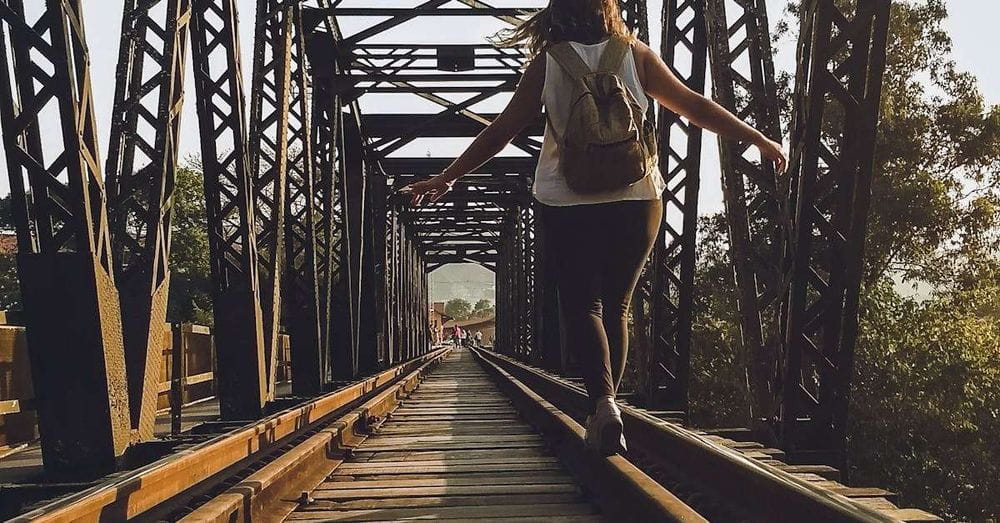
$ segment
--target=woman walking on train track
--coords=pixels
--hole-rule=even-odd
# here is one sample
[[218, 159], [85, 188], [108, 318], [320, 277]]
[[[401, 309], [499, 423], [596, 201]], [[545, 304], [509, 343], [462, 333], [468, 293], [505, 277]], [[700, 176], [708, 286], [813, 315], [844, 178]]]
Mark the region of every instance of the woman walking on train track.
[[508, 106], [447, 169], [433, 178], [406, 187], [414, 205], [441, 199], [456, 181], [498, 154], [521, 130], [545, 112], [546, 128], [533, 186], [534, 197], [542, 204], [541, 220], [547, 244], [543, 247], [555, 260], [560, 309], [566, 325], [566, 345], [578, 353], [593, 411], [587, 420], [587, 446], [606, 455], [626, 450], [620, 411], [615, 402], [615, 392], [622, 377], [627, 353], [627, 318], [633, 290], [657, 236], [663, 213], [661, 194], [665, 187], [656, 156], [654, 124], [646, 118], [649, 98], [703, 128], [729, 139], [755, 144], [764, 161], [774, 162], [779, 173], [785, 170], [787, 159], [780, 145], [743, 122], [711, 100], [688, 89], [647, 45], [636, 40], [627, 30], [615, 0], [550, 0], [549, 5], [517, 28], [500, 34], [500, 46], [525, 46], [532, 57]]

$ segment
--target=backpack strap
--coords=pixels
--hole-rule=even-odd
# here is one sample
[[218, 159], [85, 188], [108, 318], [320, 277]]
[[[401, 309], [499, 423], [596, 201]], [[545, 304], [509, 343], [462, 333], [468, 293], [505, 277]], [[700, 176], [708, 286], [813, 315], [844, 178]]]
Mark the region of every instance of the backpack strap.
[[622, 66], [626, 54], [630, 51], [631, 47], [630, 43], [625, 39], [618, 37], [611, 37], [602, 54], [597, 70], [598, 72], [618, 74]]
[[551, 46], [548, 50], [549, 55], [562, 67], [564, 71], [568, 74], [575, 80], [580, 80], [585, 76], [592, 73], [591, 69], [583, 60], [569, 42], [561, 42]]

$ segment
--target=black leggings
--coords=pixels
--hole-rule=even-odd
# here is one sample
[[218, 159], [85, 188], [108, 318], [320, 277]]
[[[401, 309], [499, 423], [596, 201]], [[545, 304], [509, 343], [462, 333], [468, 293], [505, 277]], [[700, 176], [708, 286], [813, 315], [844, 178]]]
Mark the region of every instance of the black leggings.
[[545, 235], [546, 254], [553, 257], [559, 294], [559, 304], [565, 326], [565, 346], [578, 354], [583, 371], [585, 384], [592, 404], [602, 396], [614, 396], [623, 375], [628, 345], [628, 314], [633, 292], [657, 236], [662, 218], [662, 202], [658, 200], [640, 200], [560, 207], [543, 206], [542, 216]]

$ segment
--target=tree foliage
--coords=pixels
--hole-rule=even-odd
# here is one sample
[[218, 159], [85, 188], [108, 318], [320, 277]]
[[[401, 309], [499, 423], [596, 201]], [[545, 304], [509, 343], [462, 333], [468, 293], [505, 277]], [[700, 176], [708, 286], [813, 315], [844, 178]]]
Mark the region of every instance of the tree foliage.
[[454, 298], [445, 303], [445, 313], [449, 316], [457, 320], [463, 320], [467, 319], [472, 315], [473, 307], [469, 301], [462, 298]]
[[471, 316], [477, 318], [487, 318], [495, 315], [495, 308], [493, 302], [487, 299], [480, 299], [475, 304], [471, 313]]
[[212, 325], [210, 265], [207, 225], [202, 173], [196, 164], [192, 164], [177, 171], [174, 199], [170, 261], [171, 277], [168, 304], [168, 322], [191, 322], [206, 325]]
[[[951, 41], [941, 25], [947, 16], [944, 0], [897, 1], [893, 3], [868, 232], [848, 445], [849, 475], [852, 484], [885, 486], [900, 493], [902, 505], [926, 507], [950, 520], [979, 521], [1000, 517], [1000, 284], [1000, 108], [987, 106], [973, 75], [960, 71], [951, 58]], [[732, 426], [745, 424], [746, 386], [740, 345], [733, 276], [727, 257], [728, 243], [724, 218], [718, 215], [701, 221], [692, 350], [691, 419], [702, 426]], [[786, 27], [798, 18], [795, 4], [791, 6]], [[907, 285], [931, 290], [907, 292]]]

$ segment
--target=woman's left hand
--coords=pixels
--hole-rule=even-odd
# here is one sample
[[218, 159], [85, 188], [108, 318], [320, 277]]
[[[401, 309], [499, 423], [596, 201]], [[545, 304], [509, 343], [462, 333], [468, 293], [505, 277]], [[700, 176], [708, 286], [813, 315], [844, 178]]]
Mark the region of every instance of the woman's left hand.
[[430, 179], [414, 183], [400, 189], [400, 192], [411, 194], [411, 204], [415, 206], [420, 206], [427, 197], [431, 203], [436, 202], [452, 189], [453, 182], [445, 181], [439, 177], [435, 177]]

